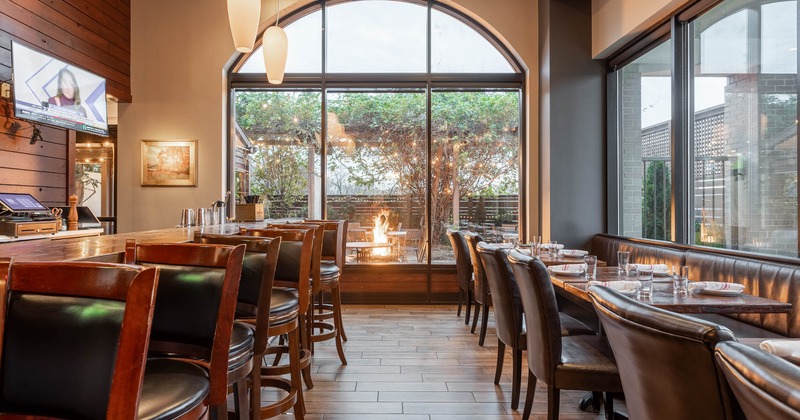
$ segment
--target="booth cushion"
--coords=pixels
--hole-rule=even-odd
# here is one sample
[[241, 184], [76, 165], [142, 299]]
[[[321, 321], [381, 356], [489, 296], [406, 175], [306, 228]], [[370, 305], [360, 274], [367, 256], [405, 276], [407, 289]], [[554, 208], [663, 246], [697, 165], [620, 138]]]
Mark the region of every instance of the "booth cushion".
[[735, 282], [745, 286], [745, 293], [783, 302], [790, 302], [793, 306], [790, 314], [740, 314], [733, 317], [746, 323], [781, 335], [800, 338], [800, 267], [791, 265], [691, 250], [686, 252], [686, 264], [689, 268], [689, 280], [705, 281]]

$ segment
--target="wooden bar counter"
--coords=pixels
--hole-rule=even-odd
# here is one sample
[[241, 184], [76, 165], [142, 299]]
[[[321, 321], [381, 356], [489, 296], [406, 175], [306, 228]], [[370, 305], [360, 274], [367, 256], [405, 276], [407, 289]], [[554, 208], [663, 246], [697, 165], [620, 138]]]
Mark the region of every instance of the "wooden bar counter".
[[249, 223], [230, 223], [200, 227], [173, 228], [147, 231], [89, 237], [65, 239], [57, 241], [41, 240], [24, 241], [0, 244], [0, 258], [9, 258], [13, 257], [15, 261], [74, 261], [79, 260], [113, 262], [123, 262], [126, 239], [134, 239], [139, 243], [175, 243], [191, 241], [196, 231], [214, 234], [234, 234], [238, 232], [240, 226], [252, 228], [264, 227], [268, 221]]

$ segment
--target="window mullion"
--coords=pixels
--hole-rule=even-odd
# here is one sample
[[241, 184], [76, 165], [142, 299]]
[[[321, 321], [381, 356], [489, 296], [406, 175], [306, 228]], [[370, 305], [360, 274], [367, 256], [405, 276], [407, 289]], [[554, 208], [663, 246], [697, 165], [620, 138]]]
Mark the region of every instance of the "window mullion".
[[690, 38], [688, 32], [688, 24], [679, 20], [677, 16], [673, 16], [671, 23], [672, 43], [672, 89], [673, 95], [670, 137], [671, 161], [671, 222], [672, 241], [679, 243], [689, 243], [690, 210], [689, 183], [691, 177], [689, 161], [689, 144], [690, 138], [689, 131], [691, 108], [689, 89], [689, 85], [688, 44]]

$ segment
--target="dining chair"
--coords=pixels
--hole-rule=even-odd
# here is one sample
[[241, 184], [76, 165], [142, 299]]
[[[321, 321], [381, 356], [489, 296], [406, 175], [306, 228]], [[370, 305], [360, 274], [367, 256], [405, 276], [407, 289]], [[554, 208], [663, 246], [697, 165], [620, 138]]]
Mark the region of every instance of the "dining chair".
[[[290, 347], [289, 354], [290, 360], [299, 361], [300, 350], [297, 318], [299, 307], [298, 300], [291, 292], [278, 288], [273, 290], [274, 280], [281, 243], [281, 237], [269, 238], [252, 236], [204, 234], [195, 232], [194, 243], [246, 246], [236, 307], [235, 326], [245, 325], [254, 329], [253, 367], [249, 377], [250, 418], [270, 418], [286, 412], [294, 407], [295, 418], [302, 419], [305, 412], [299, 363], [291, 365], [290, 380], [270, 375], [262, 375], [263, 358], [267, 353], [269, 339], [285, 334], [289, 336]], [[262, 406], [261, 399], [262, 387], [283, 391], [284, 395], [275, 401]], [[246, 401], [241, 399], [238, 404], [244, 408]], [[246, 393], [240, 392], [237, 400]], [[285, 328], [288, 323], [292, 323], [291, 328]], [[229, 378], [229, 382], [235, 381]]]
[[[311, 374], [311, 353], [307, 325], [312, 322], [308, 315], [311, 305], [311, 272], [315, 227], [295, 227], [290, 229], [267, 228], [261, 229], [240, 229], [240, 234], [251, 236], [274, 238], [281, 238], [281, 244], [276, 269], [273, 294], [286, 297], [286, 304], [290, 306], [291, 302], [284, 292], [288, 292], [297, 299], [298, 308], [297, 325], [300, 341], [299, 360], [292, 359], [292, 342], [290, 333], [288, 345], [269, 346], [267, 353], [275, 356], [272, 366], [262, 366], [262, 376], [277, 376], [290, 374], [296, 363], [302, 373], [303, 381], [308, 389], [312, 389], [314, 386]], [[291, 331], [293, 321], [289, 318], [279, 324], [284, 331]], [[289, 354], [289, 362], [287, 366], [279, 364], [283, 354]], [[298, 398], [303, 399], [302, 390]], [[287, 310], [287, 315], [292, 312]], [[276, 325], [273, 319], [272, 325]]]
[[491, 294], [487, 282], [484, 269], [483, 264], [477, 252], [477, 244], [483, 241], [482, 237], [478, 234], [471, 232], [466, 232], [464, 235], [468, 248], [473, 269], [474, 285], [475, 312], [471, 332], [474, 334], [479, 316], [481, 317], [481, 325], [479, 335], [479, 347], [484, 345], [488, 322], [489, 308], [491, 305]]
[[[20, 418], [48, 417], [98, 419], [135, 419], [141, 391], [159, 270], [111, 263], [63, 262], [12, 263], [11, 258], [0, 259], [0, 351], [2, 355], [0, 366], [0, 416]], [[204, 398], [188, 401], [187, 411], [205, 413]], [[206, 373], [197, 368], [194, 373], [202, 378]], [[203, 398], [208, 392], [207, 379], [206, 386], [200, 393]]]
[[717, 344], [715, 351], [715, 358], [736, 398], [737, 406], [733, 409], [740, 408], [747, 419], [800, 419], [800, 397], [797, 391], [800, 380], [800, 366], [761, 350], [739, 342], [727, 341]]
[[[250, 373], [254, 340], [252, 331], [248, 328], [234, 328], [234, 315], [241, 274], [245, 246], [209, 245], [188, 243], [138, 244], [133, 240], [127, 240], [125, 251], [125, 263], [160, 267], [158, 294], [155, 307], [143, 393], [139, 411], [140, 418], [170, 418], [177, 407], [165, 407], [161, 401], [164, 395], [181, 385], [181, 373], [171, 369], [167, 359], [191, 361], [207, 369], [210, 386], [208, 402], [213, 417], [227, 418], [227, 396], [229, 384], [229, 371]], [[158, 387], [148, 388], [148, 382], [157, 383]], [[243, 383], [239, 383], [240, 393], [244, 390]]]
[[457, 316], [461, 316], [462, 305], [465, 305], [465, 324], [469, 325], [472, 304], [473, 300], [473, 286], [474, 282], [471, 263], [469, 259], [469, 252], [463, 235], [460, 231], [448, 230], [447, 235], [453, 250], [456, 262], [456, 274], [459, 288], [458, 297], [458, 301]]
[[[619, 373], [610, 346], [605, 337], [597, 335], [563, 335], [563, 315], [559, 313], [554, 289], [546, 268], [541, 260], [524, 255], [513, 250], [507, 257], [509, 261], [518, 287], [526, 321], [527, 335], [527, 358], [529, 370], [525, 406], [522, 419], [529, 419], [535, 394], [537, 380], [544, 382], [547, 386], [548, 401], [547, 405], [548, 419], [559, 419], [560, 389], [580, 390], [606, 393], [605, 404], [605, 415], [609, 420], [614, 418], [612, 393], [617, 393], [622, 391]], [[493, 291], [493, 302], [496, 302]]]
[[734, 336], [727, 328], [688, 316], [657, 308], [625, 296], [614, 290], [601, 286], [589, 287], [588, 293], [615, 355], [625, 395], [629, 416], [633, 419], [734, 419], [733, 397], [714, 361], [714, 348], [717, 343], [736, 340]]
[[[484, 267], [487, 283], [491, 292], [495, 316], [496, 332], [498, 339], [498, 349], [496, 369], [494, 383], [498, 385], [502, 372], [506, 346], [511, 347], [512, 359], [512, 393], [511, 408], [517, 410], [521, 391], [522, 351], [528, 349], [529, 340], [525, 327], [523, 317], [523, 303], [521, 299], [521, 293], [508, 259], [506, 250], [496, 245], [491, 245], [484, 242], [478, 242], [476, 249]], [[596, 332], [568, 315], [557, 312], [559, 319], [559, 331], [561, 335], [596, 334]]]

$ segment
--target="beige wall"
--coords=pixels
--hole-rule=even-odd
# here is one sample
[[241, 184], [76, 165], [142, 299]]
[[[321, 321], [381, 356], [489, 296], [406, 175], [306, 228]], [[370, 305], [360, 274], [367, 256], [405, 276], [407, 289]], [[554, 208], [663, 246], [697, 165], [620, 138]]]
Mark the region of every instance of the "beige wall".
[[[208, 206], [225, 192], [227, 165], [225, 151], [227, 123], [225, 119], [226, 67], [235, 55], [227, 22], [226, 2], [217, 0], [136, 0], [131, 3], [131, 52], [132, 104], [119, 104], [118, 217], [119, 233], [171, 227], [178, 223], [180, 208]], [[529, 161], [529, 173], [536, 174], [538, 166], [538, 146], [533, 140], [538, 130], [538, 79], [536, 15], [536, 2], [529, 0], [454, 0], [449, 3], [468, 13], [486, 25], [515, 52], [528, 69], [526, 102]], [[140, 143], [142, 139], [198, 139], [198, 187], [140, 187], [141, 174]], [[527, 220], [538, 220], [536, 197], [538, 193], [536, 176], [528, 176], [530, 210], [535, 211]], [[262, 22], [272, 19], [274, 4], [271, 0], [263, 0]], [[285, 11], [306, 4], [310, 0], [284, 0], [280, 3]]]
[[592, 53], [594, 58], [604, 58], [679, 8], [690, 0], [592, 0]]

